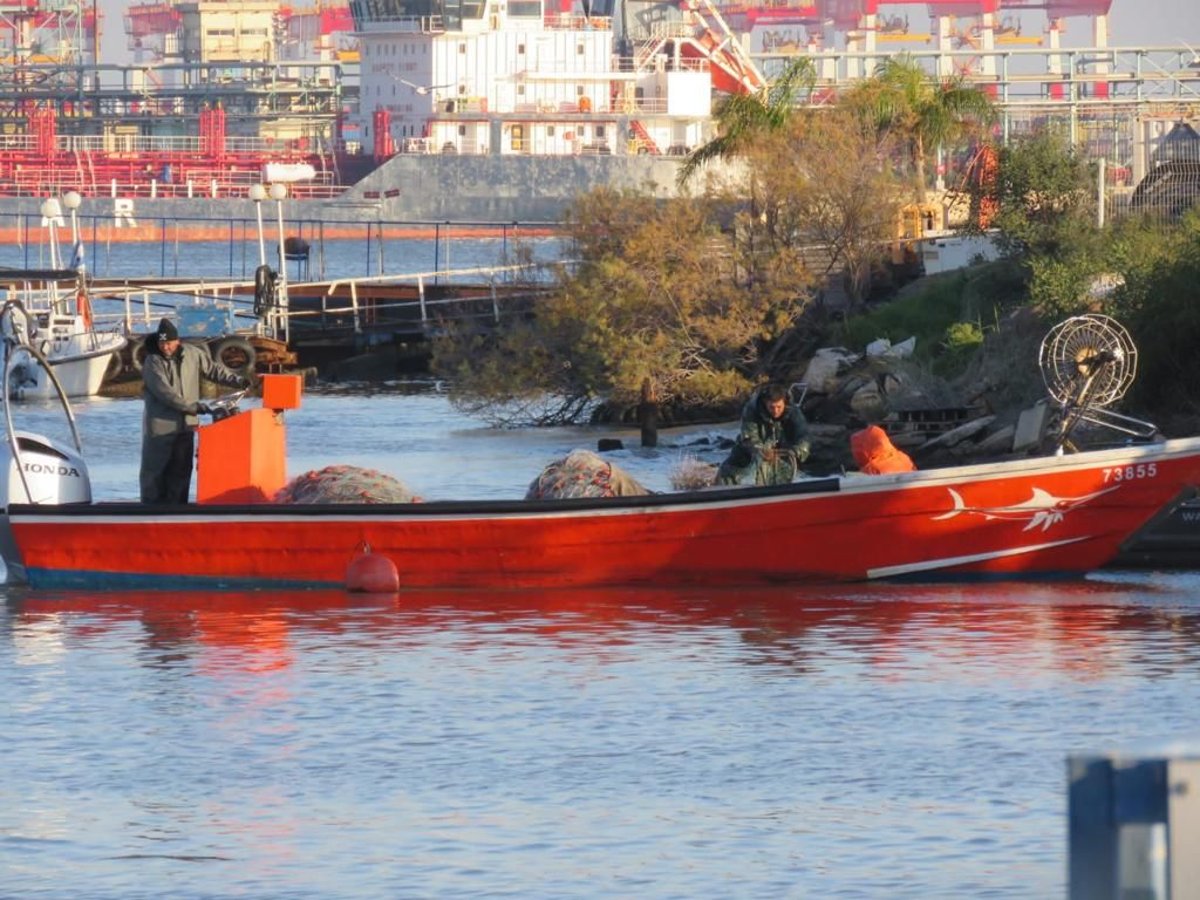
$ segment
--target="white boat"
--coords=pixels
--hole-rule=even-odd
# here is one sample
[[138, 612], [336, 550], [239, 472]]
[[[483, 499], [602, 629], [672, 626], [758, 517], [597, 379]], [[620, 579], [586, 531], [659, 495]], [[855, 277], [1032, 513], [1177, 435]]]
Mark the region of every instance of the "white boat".
[[[87, 291], [83, 244], [79, 238], [76, 211], [82, 199], [72, 190], [61, 199], [48, 197], [42, 204], [43, 223], [48, 229], [49, 269], [0, 269], [0, 299], [9, 315], [5, 315], [2, 338], [6, 345], [8, 397], [14, 400], [35, 400], [96, 395], [110, 365], [127, 340], [118, 324], [107, 330], [98, 330]], [[70, 212], [74, 255], [68, 267], [58, 238], [64, 204]]]
[[14, 345], [8, 363], [9, 397], [14, 400], [54, 399], [59, 391], [46, 368], [51, 367], [64, 394], [69, 397], [97, 395], [112, 359], [127, 343], [125, 335], [117, 330], [97, 330], [86, 291], [78, 272], [67, 270], [0, 271], [0, 282], [9, 285], [3, 303], [17, 307], [17, 314], [11, 317], [12, 334], [4, 337]]

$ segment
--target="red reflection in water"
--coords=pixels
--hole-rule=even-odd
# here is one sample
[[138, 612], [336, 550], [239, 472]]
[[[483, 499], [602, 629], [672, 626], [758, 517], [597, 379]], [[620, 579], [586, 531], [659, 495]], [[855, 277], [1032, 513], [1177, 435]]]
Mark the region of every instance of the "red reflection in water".
[[1085, 675], [1115, 663], [1104, 651], [1113, 640], [1132, 631], [1163, 632], [1194, 646], [1200, 608], [1150, 606], [1130, 599], [1135, 594], [1145, 600], [1147, 588], [1102, 580], [958, 585], [777, 587], [752, 591], [625, 589], [518, 592], [418, 592], [387, 596], [353, 595], [341, 591], [37, 593], [12, 601], [17, 617], [70, 616], [65, 626], [76, 640], [135, 619], [141, 622], [147, 645], [164, 654], [197, 654], [219, 667], [265, 672], [287, 667], [293, 661], [294, 639], [305, 633], [337, 633], [352, 630], [358, 640], [412, 639], [431, 629], [480, 627], [463, 638], [467, 647], [521, 634], [595, 648], [626, 643], [637, 630], [704, 627], [734, 630], [744, 642], [766, 650], [793, 648], [797, 639], [818, 630], [822, 639], [859, 651], [880, 666], [914, 650], [946, 661], [983, 652], [995, 663], [1010, 654], [1021, 666], [1029, 665], [1031, 646], [1043, 647], [1049, 655], [1043, 664]]

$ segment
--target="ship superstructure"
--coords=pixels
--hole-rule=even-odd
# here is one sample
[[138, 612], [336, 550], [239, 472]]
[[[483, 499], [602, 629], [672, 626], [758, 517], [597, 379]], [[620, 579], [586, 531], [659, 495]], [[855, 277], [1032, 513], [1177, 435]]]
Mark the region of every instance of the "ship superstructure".
[[709, 135], [714, 86], [751, 92], [765, 84], [760, 73], [706, 0], [683, 6], [668, 3], [640, 4], [643, 10], [658, 8], [659, 14], [638, 40], [621, 42], [628, 55], [618, 55], [611, 15], [546, 8], [542, 0], [351, 0], [361, 50], [360, 127], [378, 159], [400, 152], [503, 155], [644, 154], [686, 154]]

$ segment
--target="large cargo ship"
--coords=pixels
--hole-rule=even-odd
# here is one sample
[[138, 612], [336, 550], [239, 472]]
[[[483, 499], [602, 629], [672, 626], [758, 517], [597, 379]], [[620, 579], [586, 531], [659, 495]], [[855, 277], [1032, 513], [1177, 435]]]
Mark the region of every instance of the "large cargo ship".
[[[741, 92], [762, 87], [764, 80], [708, 0], [684, 5], [630, 2], [625, 13], [641, 33], [615, 36], [612, 17], [594, 9], [548, 9], [544, 0], [457, 2], [453, 0], [374, 0], [350, 5], [354, 45], [331, 40], [347, 20], [320, 16], [310, 28], [288, 26], [312, 18], [289, 9], [282, 23], [277, 2], [188, 1], [132, 7], [126, 18], [135, 65], [98, 66], [84, 54], [72, 59], [26, 61], [0, 89], [0, 110], [10, 124], [0, 136], [0, 195], [29, 201], [24, 208], [35, 209], [41, 198], [77, 191], [89, 206], [110, 205], [128, 219], [179, 200], [229, 203], [264, 181], [287, 181], [292, 201], [359, 219], [363, 209], [386, 207], [409, 218], [556, 218], [564, 194], [596, 184], [655, 184], [672, 191], [678, 159], [709, 136], [713, 88]], [[456, 195], [481, 181], [489, 185], [482, 208], [457, 204]], [[87, 45], [86, 36], [63, 47]]]
[[[0, 212], [36, 216], [42, 199], [75, 191], [84, 197], [80, 213], [128, 225], [147, 218], [222, 218], [251, 212], [249, 189], [265, 182], [287, 182], [290, 215], [325, 221], [546, 221], [558, 219], [572, 196], [597, 184], [651, 188], [664, 197], [674, 192], [680, 159], [711, 135], [714, 95], [760, 89], [764, 76], [797, 55], [811, 57], [818, 80], [812, 102], [825, 102], [892, 50], [891, 39], [913, 36], [879, 9], [929, 9], [938, 48], [927, 53], [930, 72], [968, 74], [994, 94], [1005, 110], [1004, 133], [1060, 111], [1088, 141], [1088, 116], [1133, 124], [1096, 132], [1102, 156], [1140, 178], [1137, 159], [1188, 112], [1181, 103], [1200, 89], [1200, 72], [1180, 53], [1106, 48], [1108, 0], [799, 0], [715, 6], [711, 0], [556, 0], [353, 0], [352, 4], [293, 7], [274, 0], [161, 0], [130, 6], [125, 17], [128, 60], [120, 65], [98, 63], [96, 16], [74, 0], [0, 0], [0, 55], [12, 64], [0, 68]], [[1044, 8], [1049, 24], [1036, 49], [1003, 43], [1017, 39], [1000, 13]], [[1056, 45], [1064, 17], [1092, 16], [1092, 46], [1074, 51]], [[967, 13], [977, 13], [975, 25], [960, 27]], [[1146, 110], [1161, 101], [1165, 114]]]

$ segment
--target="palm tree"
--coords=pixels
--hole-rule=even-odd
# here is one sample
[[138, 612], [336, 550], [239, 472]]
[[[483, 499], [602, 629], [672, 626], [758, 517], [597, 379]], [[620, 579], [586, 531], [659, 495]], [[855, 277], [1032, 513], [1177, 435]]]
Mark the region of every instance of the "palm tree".
[[907, 145], [914, 174], [917, 201], [924, 203], [926, 196], [926, 161], [929, 150], [961, 138], [993, 122], [996, 114], [993, 103], [987, 95], [960, 76], [955, 76], [940, 83], [933, 79], [917, 61], [907, 54], [886, 58], [871, 78], [864, 80], [846, 95], [845, 100], [882, 130], [895, 132]]
[[690, 153], [680, 170], [677, 180], [681, 186], [689, 180], [706, 164], [717, 159], [729, 159], [740, 155], [756, 135], [781, 131], [789, 121], [796, 105], [797, 96], [802, 90], [810, 89], [815, 80], [815, 70], [809, 58], [798, 58], [791, 62], [777, 79], [753, 94], [733, 94], [723, 99], [713, 111], [718, 130], [716, 136]]

